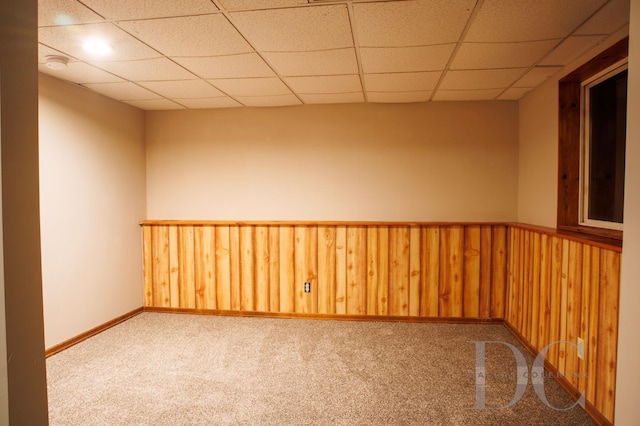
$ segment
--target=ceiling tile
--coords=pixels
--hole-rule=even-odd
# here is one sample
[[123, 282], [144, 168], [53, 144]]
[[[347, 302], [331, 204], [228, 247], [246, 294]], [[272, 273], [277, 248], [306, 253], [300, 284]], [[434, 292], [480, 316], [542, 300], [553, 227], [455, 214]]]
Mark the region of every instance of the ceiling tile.
[[103, 21], [103, 17], [97, 14], [76, 0], [38, 0], [38, 26], [61, 26], [85, 23], [93, 23]]
[[175, 101], [183, 105], [188, 108], [195, 109], [222, 108], [241, 107], [242, 105], [236, 101], [229, 97], [224, 97], [202, 98], [175, 98]]
[[235, 55], [211, 57], [190, 57], [186, 58], [178, 57], [172, 57], [173, 60], [188, 69], [196, 75], [202, 78], [233, 78], [256, 77], [266, 77], [275, 76], [275, 74], [257, 53], [253, 53]]
[[466, 36], [464, 41], [485, 42], [505, 42], [532, 41], [565, 38], [602, 5], [607, 0], [520, 0], [516, 1], [508, 0], [485, 0]]
[[167, 98], [207, 98], [224, 96], [224, 94], [209, 84], [202, 80], [180, 80], [176, 81], [171, 81], [139, 82], [140, 85]]
[[253, 107], [285, 106], [294, 105], [300, 105], [301, 101], [294, 95], [280, 95], [276, 96], [267, 96], [245, 97], [236, 97], [237, 100], [246, 106]]
[[232, 79], [210, 80], [210, 82], [230, 96], [263, 96], [290, 95], [291, 91], [277, 78], [249, 78], [247, 79]]
[[[46, 56], [52, 55], [59, 56], [64, 56], [69, 57], [64, 53], [39, 43], [38, 46], [38, 64], [42, 64], [46, 63]], [[69, 62], [75, 61], [73, 58], [69, 58]]]
[[463, 43], [457, 52], [454, 59], [450, 65], [450, 69], [480, 69], [503, 68], [527, 67], [532, 66], [540, 60], [543, 56], [557, 45], [560, 40], [547, 40], [545, 41], [510, 43]]
[[490, 100], [494, 100], [501, 93], [503, 89], [490, 89], [488, 90], [438, 90], [432, 99], [435, 101], [467, 101]]
[[539, 65], [564, 65], [568, 64], [594, 46], [601, 40], [603, 39], [603, 36], [578, 36], [576, 37], [569, 37], [541, 61], [540, 60]]
[[534, 68], [528, 72], [514, 84], [514, 88], [515, 87], [523, 88], [521, 87], [531, 88], [535, 87], [542, 83], [553, 75], [563, 67], [555, 66], [557, 67], [549, 66], [543, 66]]
[[346, 5], [324, 5], [320, 6], [279, 9], [244, 12], [234, 12], [230, 14], [234, 23], [252, 45], [259, 51], [285, 52], [319, 50], [344, 48], [353, 46], [353, 42], [348, 13]]
[[118, 82], [114, 83], [96, 83], [84, 84], [85, 87], [109, 97], [119, 100], [133, 100], [156, 99], [162, 99], [159, 95], [153, 93], [131, 82]]
[[434, 89], [442, 73], [441, 71], [433, 72], [407, 73], [364, 74], [365, 87], [368, 93], [373, 92], [411, 92], [430, 91]]
[[351, 74], [358, 73], [358, 66], [354, 48], [343, 49], [308, 52], [269, 52], [261, 53], [264, 57], [278, 74], [282, 76], [302, 76]]
[[521, 98], [528, 92], [533, 89], [527, 88], [509, 88], [496, 99], [501, 100], [517, 100]]
[[107, 72], [99, 69], [83, 62], [69, 62], [66, 69], [60, 70], [54, 70], [50, 69], [44, 64], [39, 64], [39, 70], [42, 72], [58, 78], [70, 81], [77, 84], [96, 83], [123, 82], [122, 79]]
[[611, 34], [629, 22], [630, 10], [630, 0], [612, 0], [594, 16], [577, 30], [574, 34], [576, 35], [595, 34]]
[[416, 91], [414, 92], [367, 92], [368, 101], [380, 103], [401, 103], [424, 102], [428, 101], [432, 95], [432, 91]]
[[144, 110], [176, 110], [185, 109], [185, 107], [167, 99], [155, 99], [153, 100], [129, 100], [124, 102], [131, 105]]
[[440, 44], [458, 42], [463, 30], [476, 2], [472, 0], [451, 0], [447, 1], [405, 1], [366, 3], [357, 3], [353, 4], [358, 43], [364, 47], [389, 47], [412, 46]]
[[413, 47], [391, 48], [361, 48], [360, 50], [363, 72], [368, 73], [403, 72], [443, 70], [445, 67], [455, 47], [454, 43], [445, 45]]
[[[83, 60], [100, 60], [119, 61], [152, 58], [158, 58], [160, 54], [116, 26], [110, 23], [100, 23], [96, 24], [74, 25], [59, 27], [53, 27], [39, 28], [38, 33], [40, 42], [73, 57]], [[102, 39], [113, 48], [112, 52], [106, 55], [98, 55], [85, 51], [83, 46], [86, 41], [95, 38]]]
[[92, 62], [93, 65], [113, 73], [125, 79], [133, 81], [149, 81], [172, 80], [186, 80], [193, 79], [195, 76], [180, 66], [165, 58], [157, 58], [155, 59], [149, 59], [132, 61], [112, 62]]
[[464, 91], [468, 90], [489, 89], [496, 89], [509, 87], [515, 81], [525, 72], [525, 69], [498, 69], [494, 70], [478, 70], [456, 71], [450, 71], [446, 73], [439, 88], [445, 90], [459, 90]]
[[331, 94], [357, 92], [361, 92], [362, 90], [360, 79], [358, 75], [339, 75], [335, 76], [320, 76], [298, 77], [288, 77], [283, 79], [291, 89], [297, 93], [312, 94]]
[[228, 21], [222, 14], [208, 15], [120, 22], [120, 26], [143, 41], [167, 56], [216, 56], [252, 52], [251, 47], [240, 34]]
[[356, 92], [352, 93], [338, 93], [330, 94], [326, 93], [322, 94], [321, 93], [311, 94], [301, 94], [299, 95], [305, 104], [330, 104], [349, 103], [353, 103], [364, 102], [364, 97], [362, 92]]
[[289, 7], [308, 4], [307, 0], [219, 0], [221, 5], [224, 9], [229, 11], [234, 10], [250, 10], [285, 7]]
[[155, 0], [151, 1], [147, 0], [82, 0], [82, 2], [97, 12], [109, 19], [139, 19], [206, 14], [218, 11], [217, 7], [209, 0]]

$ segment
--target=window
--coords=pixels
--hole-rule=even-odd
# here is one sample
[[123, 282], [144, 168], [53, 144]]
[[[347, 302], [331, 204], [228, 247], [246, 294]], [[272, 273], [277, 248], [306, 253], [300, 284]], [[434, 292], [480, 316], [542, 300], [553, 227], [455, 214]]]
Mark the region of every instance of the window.
[[596, 75], [582, 84], [583, 118], [583, 131], [581, 141], [582, 158], [581, 169], [581, 177], [582, 185], [580, 193], [581, 198], [580, 225], [622, 230], [624, 202], [624, 178], [626, 135], [627, 79], [627, 63], [622, 64], [617, 64]]
[[[628, 38], [624, 38], [559, 81], [559, 157], [557, 225], [560, 229], [622, 239], [622, 215], [624, 188], [624, 131], [626, 116], [626, 69], [622, 64], [626, 62], [628, 54]], [[621, 94], [623, 85], [625, 94], [623, 101]], [[625, 104], [624, 115], [620, 107]]]

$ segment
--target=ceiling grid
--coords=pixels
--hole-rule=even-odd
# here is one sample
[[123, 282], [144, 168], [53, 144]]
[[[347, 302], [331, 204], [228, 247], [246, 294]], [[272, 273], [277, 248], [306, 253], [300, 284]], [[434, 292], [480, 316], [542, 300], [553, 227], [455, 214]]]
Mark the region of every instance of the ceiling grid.
[[[607, 37], [628, 29], [630, 0], [332, 0], [122, 0], [39, 0], [39, 71], [143, 109], [223, 108], [249, 106], [263, 107], [307, 104], [372, 102], [395, 103], [458, 100], [517, 100]], [[83, 45], [90, 38], [102, 38], [113, 50], [101, 56], [85, 51]], [[61, 56], [68, 59], [67, 67], [47, 67], [47, 56]]]

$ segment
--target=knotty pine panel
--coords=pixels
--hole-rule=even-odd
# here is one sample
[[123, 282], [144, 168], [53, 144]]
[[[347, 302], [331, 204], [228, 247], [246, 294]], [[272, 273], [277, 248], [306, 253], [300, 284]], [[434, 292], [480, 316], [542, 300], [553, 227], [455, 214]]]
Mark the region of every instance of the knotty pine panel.
[[[509, 227], [508, 259], [509, 263], [506, 319], [538, 352], [552, 343], [546, 355], [547, 360], [577, 392], [584, 392], [586, 400], [591, 404], [609, 421], [613, 421], [617, 347], [620, 259], [620, 252], [595, 246], [557, 235], [553, 236], [541, 233], [533, 229]], [[585, 341], [584, 360], [579, 359], [576, 347], [578, 336]]]
[[[471, 318], [504, 318], [507, 281], [507, 226], [487, 224], [406, 224], [282, 224], [186, 223], [173, 222], [158, 224], [143, 224], [145, 306], [163, 308], [352, 315]], [[304, 293], [304, 282], [311, 282], [312, 293]]]

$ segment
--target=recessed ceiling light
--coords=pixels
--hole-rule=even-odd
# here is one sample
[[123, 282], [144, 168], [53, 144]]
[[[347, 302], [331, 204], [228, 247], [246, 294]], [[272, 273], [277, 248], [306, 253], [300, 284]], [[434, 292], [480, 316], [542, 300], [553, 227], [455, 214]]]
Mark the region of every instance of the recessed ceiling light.
[[92, 39], [84, 43], [83, 48], [87, 51], [94, 54], [98, 54], [102, 55], [110, 53], [112, 50], [111, 46], [105, 42], [101, 40], [96, 39]]

